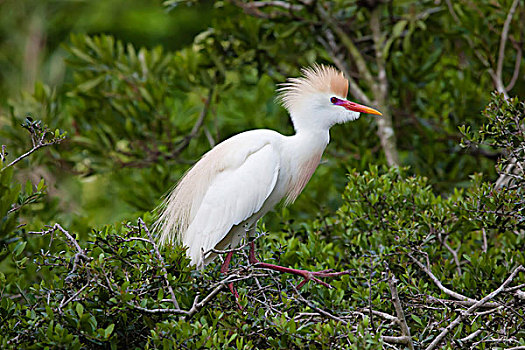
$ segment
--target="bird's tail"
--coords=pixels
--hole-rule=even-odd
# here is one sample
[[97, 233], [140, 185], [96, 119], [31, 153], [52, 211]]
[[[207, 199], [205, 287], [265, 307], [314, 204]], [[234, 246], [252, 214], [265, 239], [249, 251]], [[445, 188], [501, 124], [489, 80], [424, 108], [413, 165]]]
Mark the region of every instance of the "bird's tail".
[[182, 241], [181, 240], [181, 234], [187, 227], [185, 209], [180, 203], [178, 199], [178, 188], [176, 188], [170, 192], [159, 206], [154, 210], [157, 215], [157, 219], [153, 226], [153, 230], [157, 233], [157, 240], [159, 245], [162, 246]]

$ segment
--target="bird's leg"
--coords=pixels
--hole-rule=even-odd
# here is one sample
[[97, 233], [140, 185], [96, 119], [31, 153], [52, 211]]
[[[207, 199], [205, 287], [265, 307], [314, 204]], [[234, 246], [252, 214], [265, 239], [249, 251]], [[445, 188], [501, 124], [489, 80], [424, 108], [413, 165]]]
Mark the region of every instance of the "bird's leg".
[[269, 269], [278, 271], [284, 273], [288, 273], [298, 275], [303, 277], [304, 279], [296, 288], [300, 288], [309, 281], [311, 280], [328, 288], [333, 288], [331, 285], [317, 278], [318, 277], [334, 277], [343, 275], [350, 274], [350, 271], [334, 272], [330, 272], [334, 270], [324, 270], [315, 272], [304, 270], [289, 268], [277, 265], [267, 263], [259, 262], [255, 256], [255, 250], [254, 243], [252, 240], [250, 243], [249, 262], [257, 267]]
[[[229, 271], [229, 265], [231, 261], [233, 255], [233, 251], [230, 251], [226, 256], [224, 262], [221, 267], [220, 271], [223, 275]], [[227, 284], [227, 285], [230, 291], [234, 296], [237, 302], [238, 302], [239, 295], [233, 285], [233, 281]]]

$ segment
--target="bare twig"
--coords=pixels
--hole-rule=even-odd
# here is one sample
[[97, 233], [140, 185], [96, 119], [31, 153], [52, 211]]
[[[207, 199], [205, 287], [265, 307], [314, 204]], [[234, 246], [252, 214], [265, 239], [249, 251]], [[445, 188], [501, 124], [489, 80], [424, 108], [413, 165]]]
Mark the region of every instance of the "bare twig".
[[397, 324], [400, 322], [398, 318], [389, 314], [379, 311], [375, 310], [371, 310], [373, 314], [389, 321], [393, 322]]
[[59, 308], [60, 309], [61, 309], [65, 306], [70, 302], [72, 301], [79, 295], [88, 287], [89, 287], [89, 283], [85, 285], [69, 298], [66, 300], [60, 303]]
[[454, 20], [459, 23], [461, 22], [454, 9], [453, 8], [451, 1], [452, 0], [446, 0], [447, 8], [448, 6], [449, 11], [451, 14]]
[[482, 227], [482, 237], [483, 239], [482, 250], [485, 254], [486, 253], [488, 248], [487, 238], [486, 231], [484, 227]]
[[508, 93], [504, 85], [503, 80], [502, 74], [503, 68], [503, 63], [505, 59], [505, 48], [508, 37], [508, 34], [511, 22], [519, 2], [519, 0], [514, 0], [510, 8], [505, 21], [502, 29], [499, 50], [497, 63], [496, 74], [496, 87], [499, 92], [504, 94], [505, 98], [509, 98]]
[[172, 154], [176, 155], [180, 154], [181, 151], [187, 147], [189, 143], [197, 134], [204, 122], [205, 117], [208, 113], [209, 108], [214, 92], [214, 88], [210, 88], [202, 110], [198, 118], [189, 134], [185, 136], [183, 140], [177, 147]]
[[2, 145], [1, 147], [0, 156], [0, 161], [2, 162], [6, 161], [7, 153], [6, 149], [7, 147], [6, 145]]
[[[46, 136], [51, 133], [46, 126], [42, 128], [38, 126], [39, 129], [35, 130], [35, 126], [31, 126], [29, 129], [31, 136], [32, 144], [32, 148], [28, 151], [18, 157], [4, 167], [0, 169], [0, 172], [2, 172], [6, 169], [14, 165], [20, 161], [27, 157], [39, 149], [55, 144], [58, 144], [64, 140], [65, 136], [61, 135], [52, 139], [48, 141], [45, 140]], [[0, 154], [1, 161], [6, 161], [6, 146], [2, 144], [2, 150]], [[40, 132], [40, 136], [37, 136], [36, 132]]]
[[456, 250], [455, 250], [451, 248], [447, 241], [446, 237], [443, 237], [442, 233], [438, 231], [438, 238], [445, 248], [452, 254], [454, 261], [456, 265], [456, 269], [460, 277], [462, 274], [461, 266], [459, 260], [458, 256], [457, 254], [461, 246], [460, 244]]
[[398, 336], [400, 337], [392, 336], [382, 336], [382, 340], [385, 342], [395, 344], [405, 344], [403, 345], [411, 344], [412, 342], [411, 338], [408, 336]]
[[147, 234], [151, 244], [152, 244], [155, 251], [157, 257], [161, 263], [161, 269], [165, 282], [166, 286], [171, 294], [173, 304], [176, 309], [180, 309], [179, 305], [176, 298], [175, 294], [169, 282], [167, 271], [165, 267], [165, 263], [163, 258], [159, 251], [154, 239], [149, 230], [142, 219], [143, 218], [139, 218], [138, 221], [140, 226]]
[[446, 327], [440, 333], [426, 349], [427, 350], [433, 350], [440, 344], [443, 339], [448, 333], [462, 322], [468, 317], [472, 315], [474, 311], [483, 305], [488, 301], [491, 300], [504, 290], [508, 284], [512, 282], [512, 281], [519, 272], [524, 272], [525, 268], [521, 265], [514, 269], [514, 270], [506, 280], [495, 290], [473, 305], [465, 311], [460, 313], [460, 315]]
[[[422, 264], [420, 261], [410, 254], [407, 255], [425, 272], [436, 285], [436, 286], [446, 294], [461, 301], [465, 301], [471, 303], [473, 306], [479, 302], [477, 300], [467, 297], [461, 294], [451, 290], [444, 286], [435, 275], [431, 272], [430, 268]], [[488, 304], [487, 303], [487, 307], [494, 307], [499, 306], [492, 303]]]
[[140, 237], [130, 237], [126, 238], [119, 238], [124, 242], [137, 241], [141, 241], [147, 243], [152, 244], [152, 242], [151, 240]]
[[297, 4], [291, 4], [290, 2], [284, 1], [275, 0], [273, 1], [254, 1], [250, 2], [245, 5], [246, 7], [255, 8], [260, 8], [273, 6], [274, 7], [279, 7], [288, 10], [295, 11], [299, 11], [305, 8], [301, 5]]
[[14, 165], [23, 159], [27, 157], [39, 149], [53, 144], [59, 143], [61, 141], [49, 141], [51, 142], [46, 142], [35, 145], [33, 148], [28, 151], [15, 159], [10, 163], [6, 166], [4, 168], [0, 169], [0, 172], [2, 172], [6, 169]]
[[[453, 300], [438, 298], [435, 297], [430, 295], [425, 295], [424, 300], [429, 302], [430, 303], [434, 303], [443, 305], [452, 304], [456, 306], [469, 307], [473, 305], [479, 301], [474, 299], [466, 300]], [[493, 308], [498, 306], [498, 304], [492, 303], [488, 303], [484, 305], [483, 306], [483, 307], [488, 308]]]
[[514, 47], [516, 50], [516, 56], [514, 69], [513, 74], [509, 83], [506, 87], [505, 86], [506, 91], [510, 91], [514, 86], [517, 81], [519, 76], [521, 63], [523, 52], [521, 45], [515, 45]]
[[[511, 339], [504, 337], [506, 338], [497, 338], [483, 339], [479, 341], [472, 344], [471, 349], [480, 349], [479, 345], [482, 344], [488, 344], [493, 343], [491, 344], [506, 343], [518, 343], [518, 341], [514, 339], [510, 338]], [[493, 348], [493, 345], [488, 347]]]
[[369, 262], [368, 283], [368, 307], [369, 311], [370, 323], [372, 326], [372, 328], [376, 328], [374, 326], [374, 322], [372, 304], [372, 281], [371, 283], [373, 271], [374, 266], [372, 256], [371, 254], [369, 257]]
[[325, 10], [321, 4], [317, 4], [317, 11], [323, 20], [331, 29], [339, 39], [342, 44], [346, 49], [349, 55], [352, 59], [356, 65], [358, 71], [365, 83], [370, 87], [372, 91], [377, 91], [375, 79], [370, 71], [368, 67], [365, 59], [353, 41], [337, 23]]
[[[126, 304], [133, 308], [146, 313], [155, 314], [180, 314], [184, 315], [186, 319], [190, 318], [211, 301], [228, 283], [233, 282], [240, 276], [236, 275], [229, 275], [228, 277], [218, 283], [210, 293], [201, 301], [199, 301], [201, 295], [197, 295], [194, 299], [192, 306], [189, 310], [184, 310], [177, 307], [175, 308], [160, 308], [150, 309], [142, 307], [130, 302]], [[245, 278], [251, 278], [249, 276]], [[114, 293], [114, 291], [110, 288]]]
[[400, 166], [393, 121], [388, 100], [388, 81], [386, 71], [386, 64], [383, 52], [385, 37], [382, 33], [381, 28], [381, 14], [382, 8], [378, 6], [371, 11], [370, 26], [374, 43], [374, 47], [377, 69], [378, 69], [377, 82], [374, 87], [375, 97], [379, 107], [383, 114], [381, 118], [377, 119], [378, 129], [378, 133], [385, 156], [389, 166]]
[[216, 144], [217, 143], [213, 137], [213, 136], [207, 127], [204, 127], [203, 130], [206, 137], [208, 141], [210, 148], [213, 148]]
[[322, 35], [317, 36], [318, 41], [325, 47], [325, 49], [332, 59], [332, 60], [339, 70], [343, 72], [349, 83], [349, 91], [352, 96], [366, 104], [371, 104], [371, 101], [368, 97], [359, 86], [350, 74], [350, 70], [343, 57], [339, 57], [337, 53], [339, 49], [334, 37], [333, 33], [329, 28], [323, 32], [325, 37], [320, 36]]
[[[401, 330], [403, 336], [404, 344], [406, 344], [410, 350], [413, 350], [414, 348], [410, 333], [410, 330], [406, 321], [403, 309], [398, 295], [396, 279], [394, 275], [390, 270], [388, 266], [386, 265], [388, 276], [388, 282], [392, 297], [392, 299]], [[397, 339], [397, 340], [401, 341], [401, 338]]]
[[146, 313], [155, 314], [182, 314], [187, 315], [189, 311], [178, 308], [162, 308], [150, 309], [139, 306], [129, 302], [125, 303], [131, 307], [138, 310]]
[[467, 336], [464, 337], [458, 340], [462, 343], [466, 343], [471, 341], [476, 338], [479, 334], [483, 332], [483, 329], [481, 328], [475, 331]]
[[73, 261], [73, 266], [71, 272], [77, 271], [76, 270], [78, 263], [81, 258], [88, 261], [92, 259], [86, 255], [84, 251], [80, 246], [76, 239], [66, 230], [59, 224], [55, 222], [55, 225], [48, 230], [40, 231], [37, 232], [33, 231], [28, 231], [29, 234], [45, 235], [49, 234], [52, 235], [55, 231], [59, 231], [63, 233], [67, 238], [70, 243], [74, 246], [78, 253], [75, 254], [72, 259]]
[[[247, 239], [246, 243], [235, 248], [223, 250], [219, 250], [214, 248], [212, 248], [202, 254], [206, 255], [210, 253], [221, 254], [227, 254], [231, 252], [235, 252], [234, 253], [243, 251], [245, 247], [249, 246], [250, 243]], [[257, 232], [257, 235], [251, 239], [254, 242], [258, 240], [260, 238], [268, 234], [266, 233], [268, 232], [260, 232], [262, 233]]]
[[[492, 77], [495, 81], [496, 87], [499, 92], [504, 94], [505, 99], [509, 99], [508, 89], [513, 87], [519, 73], [519, 68], [521, 64], [521, 60], [522, 50], [520, 46], [517, 47], [516, 60], [513, 75], [507, 87], [504, 86], [502, 73], [503, 67], [503, 63], [505, 56], [505, 48], [508, 37], [509, 28], [513, 17], [519, 3], [519, 0], [514, 0], [510, 8], [503, 26], [501, 34], [500, 44], [498, 57], [496, 74]], [[516, 157], [512, 157], [511, 161], [505, 166], [505, 170], [500, 175], [495, 185], [497, 189], [507, 185], [511, 182], [516, 166], [520, 166], [520, 165]]]
[[[292, 17], [293, 11], [297, 11], [302, 9], [302, 5], [297, 4], [293, 5], [285, 1], [255, 1], [247, 3], [241, 0], [228, 0], [236, 6], [244, 10], [248, 14], [260, 18], [267, 19], [271, 19], [279, 17]], [[278, 10], [276, 9], [269, 12], [262, 11], [259, 9], [264, 7], [268, 7], [281, 8]], [[283, 8], [285, 11], [279, 10]]]
[[53, 226], [52, 231], [60, 230], [58, 231], [62, 232], [75, 247], [80, 254], [84, 254], [84, 251], [80, 246], [77, 241], [68, 231], [63, 228], [60, 224], [57, 223]]
[[302, 296], [299, 292], [296, 287], [292, 285], [292, 287], [296, 293], [296, 295], [297, 299], [306, 305], [320, 314], [324, 316], [339, 322], [346, 325], [348, 322], [341, 318], [335, 315], [316, 306], [311, 302], [303, 297]]

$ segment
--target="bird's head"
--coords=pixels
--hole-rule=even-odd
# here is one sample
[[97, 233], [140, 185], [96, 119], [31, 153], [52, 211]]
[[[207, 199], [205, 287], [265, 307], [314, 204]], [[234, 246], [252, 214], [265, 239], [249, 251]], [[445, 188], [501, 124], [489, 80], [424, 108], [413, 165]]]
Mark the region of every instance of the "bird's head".
[[302, 69], [303, 76], [298, 78], [291, 78], [279, 88], [279, 98], [284, 106], [289, 112], [296, 130], [305, 129], [329, 129], [332, 125], [358, 119], [361, 113], [381, 115], [377, 110], [346, 100], [348, 89], [348, 82], [342, 73], [330, 66], [319, 65], [315, 65], [311, 67]]

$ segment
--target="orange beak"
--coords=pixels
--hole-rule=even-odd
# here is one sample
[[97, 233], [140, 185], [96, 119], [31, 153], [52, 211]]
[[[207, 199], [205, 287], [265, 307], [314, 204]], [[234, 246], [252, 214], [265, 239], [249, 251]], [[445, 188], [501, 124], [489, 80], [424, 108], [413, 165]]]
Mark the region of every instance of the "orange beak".
[[362, 105], [349, 101], [345, 100], [341, 100], [336, 103], [336, 104], [342, 106], [348, 110], [355, 111], [355, 112], [372, 114], [381, 116], [383, 114], [382, 113], [372, 108]]

